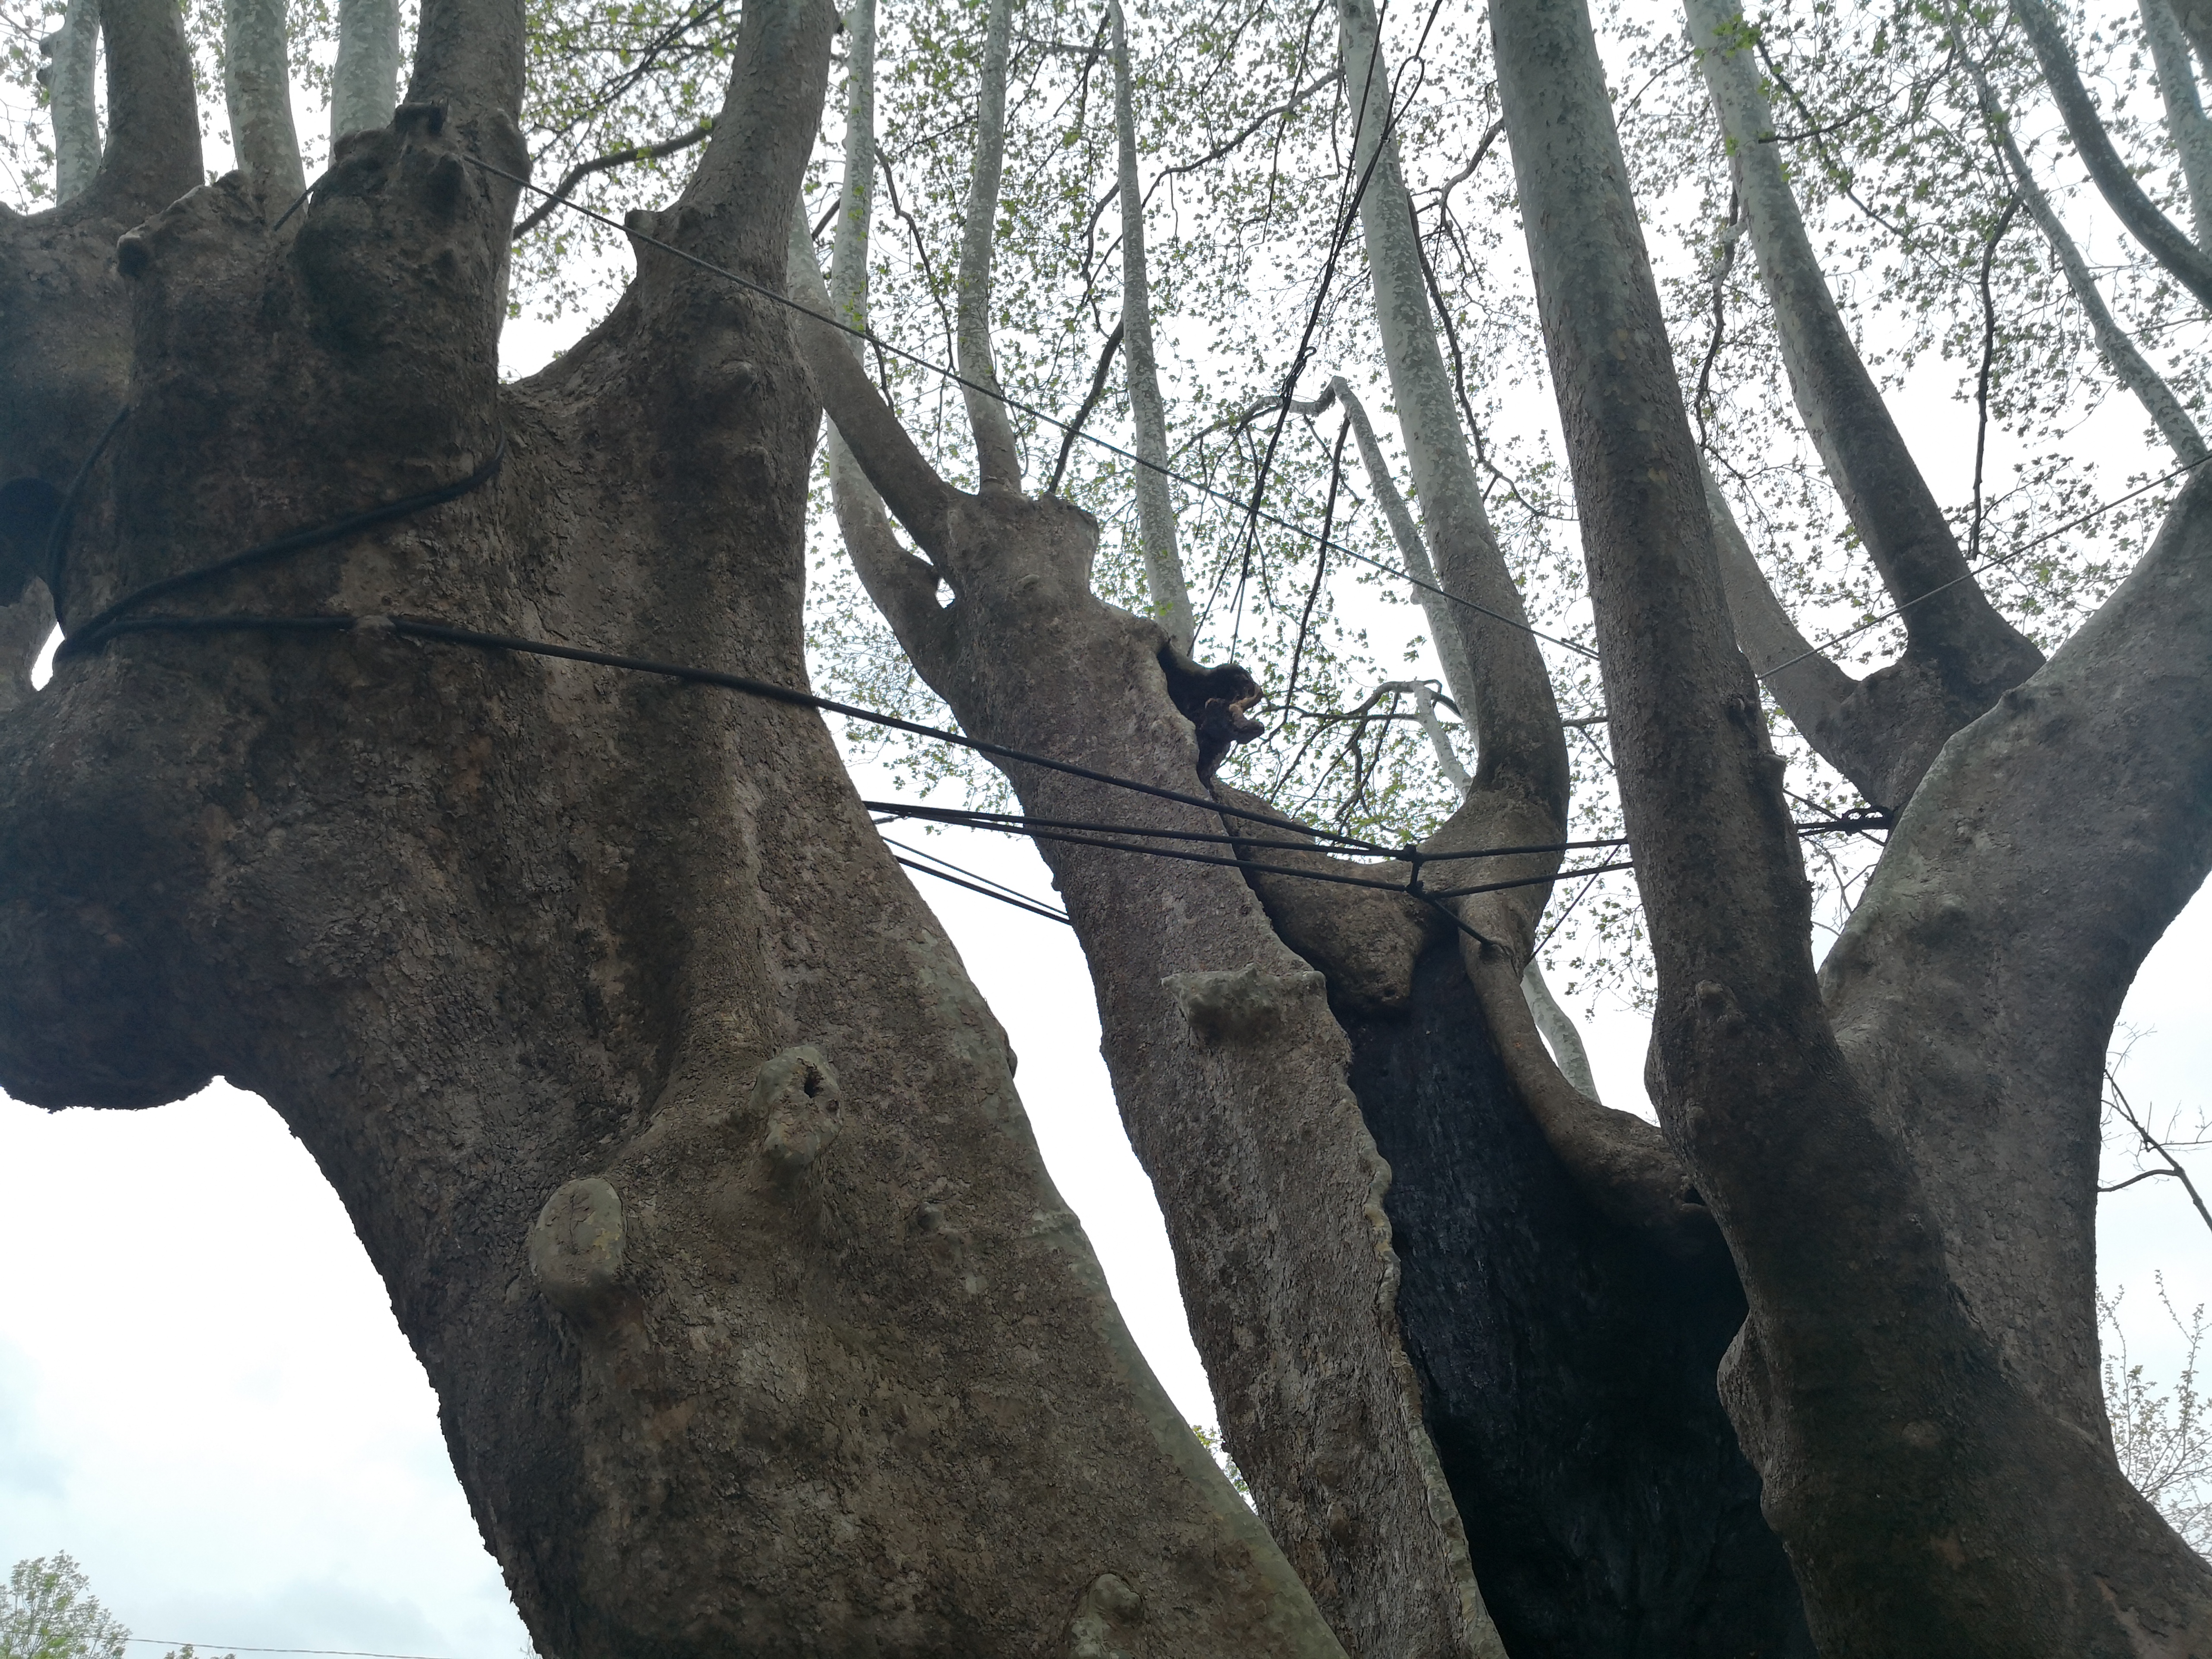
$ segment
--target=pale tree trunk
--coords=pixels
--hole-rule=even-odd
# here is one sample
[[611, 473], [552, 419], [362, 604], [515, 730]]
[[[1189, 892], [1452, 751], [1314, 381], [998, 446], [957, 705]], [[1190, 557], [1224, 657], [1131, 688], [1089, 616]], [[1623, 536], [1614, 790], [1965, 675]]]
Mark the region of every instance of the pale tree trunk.
[[[1521, 1652], [1806, 1653], [1796, 1594], [1711, 1388], [1711, 1370], [1742, 1306], [1706, 1223], [1651, 1126], [1589, 1103], [1558, 1076], [1499, 954], [1480, 1000], [1449, 921], [1415, 901], [1076, 845], [1038, 837], [1090, 964], [1116, 1103], [1161, 1203], [1192, 1328], [1234, 1454], [1265, 1519], [1350, 1652], [1370, 1659]], [[1266, 808], [1209, 780], [1258, 689], [1237, 668], [1200, 669], [1172, 650], [1158, 623], [1105, 605], [1089, 589], [1096, 524], [1055, 498], [951, 489], [915, 447], [835, 331], [802, 331], [817, 385], [874, 489], [839, 489], [838, 512], [856, 568], [918, 669], [975, 737], [1175, 792], [1182, 800], [1140, 796], [1015, 761], [1002, 766], [1026, 811], [1042, 819], [1286, 841], [1242, 815]], [[813, 310], [832, 313], [802, 224], [793, 225], [792, 282]], [[1483, 877], [1542, 876], [1556, 854], [1484, 861]], [[1340, 861], [1279, 847], [1253, 856], [1327, 870]], [[918, 555], [898, 546], [884, 501], [914, 538]]]
[[1358, 206], [1385, 361], [1437, 585], [1484, 609], [1441, 600], [1430, 614], [1441, 635], [1455, 635], [1468, 683], [1451, 686], [1478, 747], [1474, 800], [1498, 841], [1557, 839], [1565, 815], [1569, 769], [1554, 696], [1521, 599], [1490, 524], [1441, 351], [1390, 118], [1393, 80], [1381, 54], [1370, 0], [1339, 0], [1340, 44], [1348, 102], [1355, 116], [1352, 173], [1363, 186]]
[[2168, 135], [2174, 147], [2190, 207], [2195, 240], [2200, 249], [2212, 249], [2212, 123], [2206, 118], [2187, 42], [2169, 0], [2139, 0], [2139, 9], [2152, 57]]
[[59, 28], [41, 44], [49, 61], [40, 72], [48, 94], [55, 146], [57, 202], [66, 203], [88, 188], [98, 169], [101, 149], [94, 92], [100, 28], [100, 0], [71, 0]]
[[389, 124], [396, 106], [396, 91], [401, 60], [398, 0], [339, 0], [337, 49], [331, 79], [331, 143], [347, 134]]
[[1506, 0], [1492, 13], [1502, 97], [1582, 520], [1625, 811], [1658, 971], [1654, 1059], [1662, 1115], [1721, 1219], [1750, 1303], [1723, 1383], [1826, 1656], [2148, 1656], [2202, 1651], [2212, 1638], [2212, 1571], [2125, 1482], [2113, 1460], [2098, 1393], [2093, 1287], [2099, 1073], [2120, 998], [2145, 953], [2211, 866], [2212, 684], [2197, 668], [2212, 626], [2212, 485], [2192, 483], [2142, 566], [2051, 662], [1946, 747], [1905, 807], [1870, 890], [1817, 979], [1809, 957], [1808, 887], [1753, 682], [1734, 644], [1711, 520], [1587, 15], [1577, 0]]
[[[2207, 454], [2200, 432], [2169, 386], [2143, 356], [2106, 305], [2086, 261], [2035, 178], [1979, 66], [1969, 61], [1979, 102], [2023, 205], [2052, 250], [2075, 298], [2089, 323], [2100, 354], [2118, 380], [2136, 396], [2179, 461], [2193, 466]], [[2154, 11], [2172, 23], [2163, 0], [2142, 0], [2147, 21]], [[2175, 40], [2183, 54], [2185, 73], [2186, 46]], [[2201, 110], [2195, 118], [2203, 125]]]
[[1006, 410], [996, 394], [1000, 389], [991, 343], [992, 267], [995, 246], [996, 218], [1003, 165], [1006, 94], [1014, 0], [988, 0], [977, 102], [977, 135], [963, 228], [956, 311], [957, 365], [967, 383], [962, 391], [976, 442], [981, 489], [1019, 492], [1021, 482], [1019, 447]]
[[1152, 602], [1174, 648], [1187, 656], [1194, 649], [1194, 623], [1177, 544], [1176, 513], [1167, 470], [1169, 460], [1165, 416], [1155, 352], [1146, 250], [1145, 201], [1139, 183], [1133, 97], [1124, 20], [1119, 0], [1108, 0], [1107, 16], [1114, 75], [1123, 285], [1121, 326], [1138, 466], [1133, 481], [1139, 541]]
[[1966, 561], [1849, 335], [1820, 269], [1784, 168], [1771, 117], [1735, 0], [1685, 0], [1688, 26], [1724, 139], [1796, 404], [1838, 495], [1894, 603], [1903, 606], [1907, 643], [1903, 657], [1861, 681], [1833, 688], [1818, 708], [1793, 708], [1783, 686], [1775, 689], [1808, 740], [1881, 809], [1899, 807], [1948, 737], [2036, 668], [2041, 656], [1965, 576]]
[[[222, 617], [411, 615], [803, 683], [804, 519], [817, 404], [783, 308], [653, 249], [609, 319], [544, 375], [500, 384], [495, 289], [515, 191], [472, 161], [520, 171], [521, 5], [432, 0], [398, 118], [345, 141], [325, 185], [280, 242], [237, 181], [194, 191], [125, 234], [94, 301], [129, 309], [131, 352], [78, 357], [88, 331], [52, 306], [30, 313], [46, 359], [0, 330], [9, 371], [75, 362], [79, 374], [35, 386], [85, 435], [58, 475], [9, 408], [5, 476], [70, 478], [126, 394], [131, 412], [80, 491], [63, 586], [75, 626], [142, 583], [479, 470], [506, 445], [496, 478], [432, 510], [145, 606], [207, 627], [121, 634], [59, 662], [53, 684], [0, 724], [0, 946], [16, 969], [0, 1007], [0, 1083], [33, 1103], [150, 1107], [221, 1073], [270, 1101], [338, 1190], [436, 1389], [457, 1471], [540, 1651], [580, 1659], [630, 1655], [1336, 1655], [1304, 1589], [1150, 1376], [1035, 1152], [1003, 1036], [860, 805], [821, 720], [804, 709], [532, 656], [426, 643], [380, 627], [285, 632], [221, 625]], [[714, 139], [677, 204], [637, 228], [774, 288], [787, 261], [783, 225], [816, 131], [834, 21], [825, 6], [748, 4]], [[163, 0], [109, 0], [118, 119], [101, 191], [149, 135], [188, 148], [194, 112], [177, 12]], [[72, 208], [0, 228], [11, 307], [20, 279]], [[639, 479], [679, 479], [641, 507]]]
[[234, 148], [240, 167], [270, 206], [272, 217], [283, 212], [306, 188], [291, 106], [287, 0], [224, 0], [224, 88]]

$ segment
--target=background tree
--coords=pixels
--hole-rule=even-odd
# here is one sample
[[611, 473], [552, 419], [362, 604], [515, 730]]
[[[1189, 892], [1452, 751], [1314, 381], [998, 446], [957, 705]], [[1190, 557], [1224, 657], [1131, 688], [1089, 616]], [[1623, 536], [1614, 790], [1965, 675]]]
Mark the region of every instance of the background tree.
[[129, 1632], [89, 1592], [89, 1582], [72, 1558], [64, 1553], [17, 1561], [10, 1571], [4, 1601], [0, 1601], [0, 1656], [7, 1659], [122, 1659]]

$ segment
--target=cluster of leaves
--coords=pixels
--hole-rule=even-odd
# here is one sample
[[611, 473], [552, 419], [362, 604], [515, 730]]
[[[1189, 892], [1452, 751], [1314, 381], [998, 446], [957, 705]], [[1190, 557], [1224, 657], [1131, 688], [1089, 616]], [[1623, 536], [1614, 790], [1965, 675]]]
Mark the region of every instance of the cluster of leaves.
[[4, 1597], [0, 1597], [0, 1659], [123, 1659], [130, 1632], [89, 1593], [88, 1582], [76, 1563], [66, 1553], [19, 1561], [11, 1569]]

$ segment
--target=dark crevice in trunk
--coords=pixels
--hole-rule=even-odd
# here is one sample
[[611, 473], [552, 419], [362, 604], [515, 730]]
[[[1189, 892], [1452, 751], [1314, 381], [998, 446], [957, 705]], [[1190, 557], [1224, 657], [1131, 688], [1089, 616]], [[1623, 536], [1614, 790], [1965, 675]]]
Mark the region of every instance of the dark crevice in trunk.
[[1395, 1173], [1385, 1203], [1403, 1269], [1398, 1305], [1407, 1348], [1419, 1376], [1428, 1426], [1465, 1526], [1479, 1586], [1513, 1659], [1808, 1659], [1814, 1654], [1787, 1559], [1758, 1511], [1759, 1485], [1717, 1398], [1715, 1369], [1745, 1313], [1741, 1293], [1725, 1262], [1687, 1265], [1665, 1258], [1601, 1219], [1580, 1196], [1510, 1087], [1452, 941], [1422, 957], [1410, 1006], [1393, 1015], [1337, 1011], [1355, 1051], [1350, 1079], [1370, 1132]]

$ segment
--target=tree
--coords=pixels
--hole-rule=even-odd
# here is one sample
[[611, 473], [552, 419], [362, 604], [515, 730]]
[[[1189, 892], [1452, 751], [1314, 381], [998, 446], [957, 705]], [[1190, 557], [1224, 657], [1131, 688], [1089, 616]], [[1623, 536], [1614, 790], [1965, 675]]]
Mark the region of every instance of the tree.
[[[1488, 474], [1503, 476], [1468, 392], [1453, 303], [1414, 225], [1395, 71], [1362, 0], [1343, 0], [1333, 71], [1348, 136], [1330, 259], [1357, 228], [1419, 517], [1390, 529], [1430, 616], [1445, 689], [1476, 751], [1418, 860], [1419, 889], [1220, 775], [1265, 692], [1255, 675], [1194, 659], [1197, 641], [1157, 470], [1166, 464], [1127, 21], [1109, 7], [1093, 44], [1033, 39], [1113, 80], [1126, 399], [1150, 474], [1133, 567], [1152, 585], [1133, 608], [1101, 597], [1097, 520], [1053, 491], [1025, 494], [1023, 441], [1001, 395], [997, 262], [1020, 216], [1003, 211], [1012, 0], [939, 56], [940, 95], [966, 100], [952, 269], [927, 293], [958, 357], [973, 492], [845, 336], [867, 318], [875, 17], [849, 19], [838, 251], [824, 286], [800, 199], [830, 63], [832, 18], [803, 3], [746, 9], [726, 98], [673, 208], [628, 219], [639, 272], [609, 316], [556, 366], [502, 387], [509, 232], [524, 165], [521, 9], [467, 0], [427, 6], [405, 101], [336, 153], [303, 203], [270, 90], [271, 25], [241, 5], [225, 32], [243, 173], [201, 189], [185, 47], [161, 0], [103, 6], [112, 112], [82, 196], [0, 227], [0, 418], [25, 642], [43, 629], [42, 583], [71, 645], [46, 691], [0, 726], [0, 1080], [50, 1103], [140, 1107], [219, 1072], [269, 1097], [337, 1185], [440, 1392], [457, 1468], [544, 1651], [2187, 1652], [2212, 1620], [2208, 1569], [2123, 1478], [2098, 1378], [2091, 1228], [2100, 1078], [2119, 996], [2211, 860], [2201, 481], [2182, 491], [2135, 571], [2046, 659], [1977, 580], [1863, 362], [1767, 140], [1783, 81], [1756, 29], [1693, 6], [1688, 20], [1790, 395], [1905, 643], [1897, 661], [1858, 681], [1807, 645], [1738, 531], [1686, 401], [1589, 22], [1576, 0], [1502, 0], [1490, 17], [1500, 131], [1510, 148], [1585, 553], [1608, 730], [1654, 967], [1661, 1130], [1571, 1083], [1537, 1024], [1528, 976], [1577, 786]], [[1224, 1439], [1264, 1532], [1146, 1373], [1036, 1160], [1008, 1054], [802, 704], [690, 690], [544, 653], [734, 665], [756, 682], [802, 675], [800, 590], [809, 456], [825, 405], [836, 518], [859, 574], [919, 673], [990, 746], [1081, 937], [1120, 1105], [1159, 1193]], [[1894, 827], [1817, 976], [1812, 910], [1755, 668], [1797, 732]], [[2057, 22], [2020, 0], [2039, 79], [2118, 216], [2186, 294], [2203, 258], [2118, 160]], [[1992, 139], [1979, 179], [2029, 175], [2003, 102], [2019, 44], [1966, 11], [1911, 17]], [[1301, 404], [1293, 375], [1228, 429], [1249, 435], [1255, 489]], [[1335, 390], [1384, 507], [1400, 492], [1348, 386]], [[2112, 371], [2179, 451], [2154, 371]], [[1158, 865], [1116, 844], [1212, 847], [1214, 861]], [[1298, 57], [1276, 119], [1307, 106], [1312, 67]], [[2165, 106], [2187, 156], [2188, 112], [2173, 70]]]
[[73, 1559], [64, 1553], [18, 1561], [10, 1571], [4, 1602], [0, 1602], [0, 1654], [6, 1659], [122, 1659], [129, 1632], [88, 1591], [88, 1581]]

